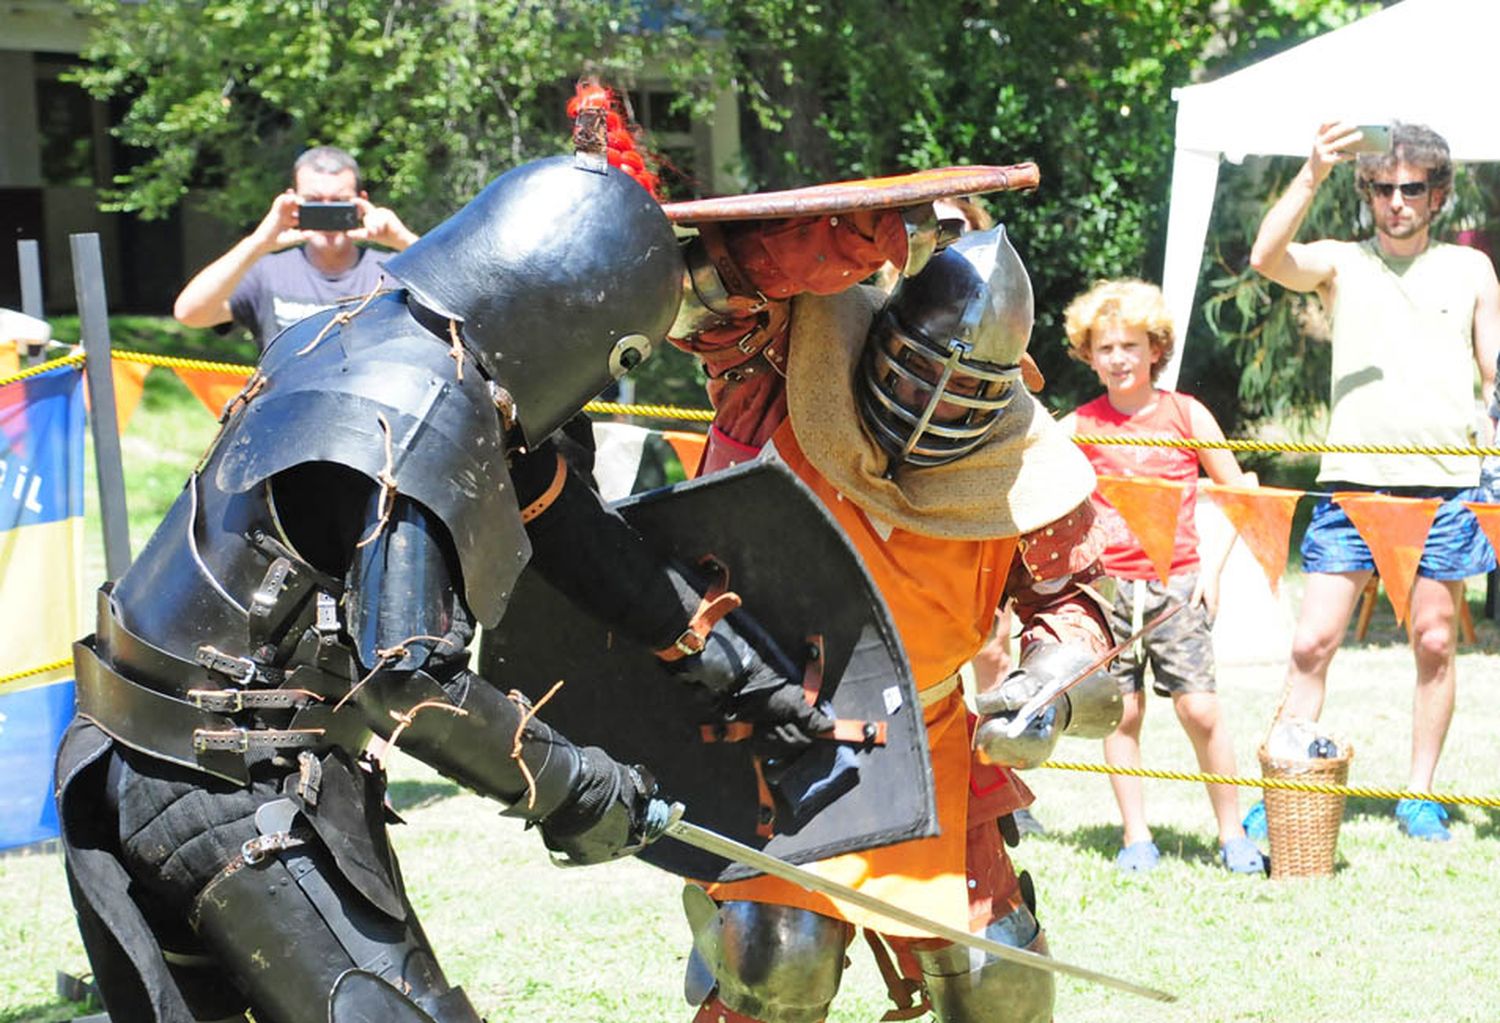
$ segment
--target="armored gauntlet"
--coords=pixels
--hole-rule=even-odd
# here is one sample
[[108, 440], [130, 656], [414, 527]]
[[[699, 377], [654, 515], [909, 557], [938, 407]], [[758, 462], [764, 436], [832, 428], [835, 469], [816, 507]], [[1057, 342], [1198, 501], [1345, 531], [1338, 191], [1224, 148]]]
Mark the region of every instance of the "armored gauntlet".
[[1087, 669], [1096, 655], [1079, 647], [1057, 643], [1038, 643], [1024, 654], [1021, 666], [1009, 674], [998, 687], [976, 698], [977, 709], [984, 717], [975, 733], [975, 744], [983, 760], [1003, 766], [1023, 769], [1037, 766], [1048, 758], [1063, 733], [1082, 738], [1101, 738], [1111, 733], [1121, 720], [1123, 700], [1116, 682], [1103, 668], [1095, 669], [1065, 693], [1059, 693], [1035, 716], [1021, 734], [1013, 738], [1007, 734], [1018, 711], [1037, 695], [1063, 687]]

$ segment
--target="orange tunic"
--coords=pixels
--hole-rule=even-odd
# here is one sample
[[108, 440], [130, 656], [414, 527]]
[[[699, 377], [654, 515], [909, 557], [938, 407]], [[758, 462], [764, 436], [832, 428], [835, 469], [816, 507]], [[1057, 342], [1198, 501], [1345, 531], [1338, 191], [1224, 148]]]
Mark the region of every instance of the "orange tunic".
[[[810, 867], [823, 876], [958, 928], [969, 929], [1010, 911], [1018, 904], [1014, 874], [999, 842], [994, 818], [1031, 802], [1030, 794], [1010, 772], [979, 765], [972, 760], [967, 714], [959, 687], [925, 710], [941, 833], [936, 836], [827, 859]], [[953, 675], [985, 642], [1016, 545], [1015, 537], [970, 541], [938, 539], [873, 522], [854, 503], [844, 498], [810, 465], [785, 421], [772, 438], [777, 452], [839, 521], [886, 601], [909, 658], [918, 690], [932, 690]], [[742, 899], [798, 906], [888, 934], [914, 936], [915, 931], [774, 878], [761, 878], [709, 887], [718, 900]], [[975, 891], [992, 893], [997, 905], [987, 896], [971, 900], [971, 879]]]

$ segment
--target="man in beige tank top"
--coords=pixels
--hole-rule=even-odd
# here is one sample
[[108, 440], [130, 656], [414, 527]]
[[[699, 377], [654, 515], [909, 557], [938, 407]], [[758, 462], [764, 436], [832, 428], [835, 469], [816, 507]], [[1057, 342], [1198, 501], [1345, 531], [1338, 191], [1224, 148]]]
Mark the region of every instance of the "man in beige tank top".
[[[1296, 292], [1316, 292], [1333, 325], [1329, 443], [1455, 446], [1492, 443], [1489, 427], [1476, 433], [1475, 366], [1485, 395], [1492, 391], [1500, 339], [1500, 285], [1490, 259], [1479, 251], [1433, 241], [1430, 226], [1451, 191], [1452, 165], [1446, 140], [1425, 126], [1394, 124], [1387, 140], [1347, 123], [1323, 123], [1308, 161], [1261, 223], [1250, 260], [1259, 273]], [[1462, 500], [1479, 500], [1479, 458], [1468, 456], [1326, 454], [1318, 478], [1320, 492], [1360, 490], [1445, 499], [1433, 523], [1410, 597], [1409, 628], [1417, 672], [1409, 789], [1429, 792], [1455, 703], [1455, 623], [1466, 577], [1494, 569], [1495, 557]], [[1342, 509], [1324, 495], [1314, 511], [1302, 548], [1306, 587], [1293, 644], [1284, 716], [1316, 720], [1322, 708], [1328, 669], [1375, 563]], [[1322, 184], [1336, 164], [1356, 159], [1356, 187], [1369, 208], [1376, 235], [1361, 242], [1293, 240]], [[1395, 807], [1400, 830], [1413, 837], [1441, 841], [1451, 838], [1440, 803], [1408, 798]]]

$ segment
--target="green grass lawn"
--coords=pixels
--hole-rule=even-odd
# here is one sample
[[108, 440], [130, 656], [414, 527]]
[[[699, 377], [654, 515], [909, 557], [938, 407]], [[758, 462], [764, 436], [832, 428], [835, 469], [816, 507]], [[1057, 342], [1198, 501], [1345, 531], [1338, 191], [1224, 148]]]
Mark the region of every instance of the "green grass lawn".
[[[1199, 784], [1146, 781], [1147, 801], [1164, 864], [1152, 875], [1123, 877], [1111, 865], [1120, 840], [1115, 808], [1105, 777], [1043, 769], [1028, 774], [1048, 835], [1026, 840], [1013, 856], [1034, 878], [1055, 956], [1175, 992], [1181, 1001], [1168, 1007], [1064, 978], [1059, 984], [1057, 1020], [1078, 1021], [1341, 1023], [1345, 1021], [1493, 1021], [1500, 987], [1491, 963], [1500, 875], [1500, 810], [1455, 811], [1455, 841], [1443, 847], [1415, 843], [1398, 835], [1387, 802], [1351, 800], [1340, 835], [1340, 868], [1333, 878], [1282, 882], [1229, 876], [1217, 866], [1208, 799]], [[678, 905], [679, 881], [634, 861], [568, 871], [551, 866], [537, 837], [408, 758], [393, 761], [391, 797], [407, 822], [394, 835], [415, 905], [451, 979], [464, 986], [481, 1012], [494, 1021], [641, 1023], [692, 1018], [680, 993], [688, 936]], [[65, 1020], [85, 1010], [56, 997], [54, 973], [87, 973], [58, 856], [44, 853], [0, 857], [0, 1023]], [[1345, 648], [1334, 662], [1325, 721], [1356, 744], [1351, 784], [1396, 788], [1405, 780], [1409, 742], [1412, 661], [1384, 607], [1366, 644]], [[124, 443], [130, 483], [133, 546], [139, 549], [213, 433], [212, 420], [169, 373], [157, 370]], [[1442, 789], [1499, 796], [1500, 712], [1496, 628], [1481, 621], [1479, 643], [1459, 653], [1459, 707], [1439, 774]], [[1255, 773], [1255, 750], [1281, 690], [1282, 664], [1222, 668], [1219, 685], [1243, 774]], [[888, 1009], [880, 982], [859, 942], [830, 1023], [869, 1023]], [[1152, 699], [1142, 740], [1147, 767], [1192, 771], [1192, 752], [1166, 700]], [[1100, 761], [1099, 743], [1066, 742], [1058, 759]]]

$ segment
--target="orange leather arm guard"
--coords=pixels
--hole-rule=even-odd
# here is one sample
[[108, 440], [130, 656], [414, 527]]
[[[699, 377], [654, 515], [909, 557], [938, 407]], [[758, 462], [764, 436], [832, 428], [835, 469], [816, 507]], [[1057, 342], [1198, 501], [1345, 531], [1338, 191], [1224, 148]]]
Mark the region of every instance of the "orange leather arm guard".
[[1022, 652], [1040, 641], [1070, 643], [1102, 654], [1113, 643], [1106, 610], [1085, 587], [1104, 574], [1098, 560], [1106, 542], [1091, 504], [1086, 501], [1064, 517], [1021, 537], [1005, 588], [1021, 624]]

